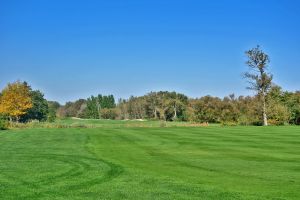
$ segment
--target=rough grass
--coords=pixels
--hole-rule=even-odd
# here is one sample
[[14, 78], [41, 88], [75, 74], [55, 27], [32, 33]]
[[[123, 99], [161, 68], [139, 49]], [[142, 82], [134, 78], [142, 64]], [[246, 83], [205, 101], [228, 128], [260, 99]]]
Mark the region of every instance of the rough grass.
[[[140, 127], [201, 127], [208, 125], [205, 123], [178, 122], [176, 121], [172, 122], [168, 122], [151, 120], [116, 120], [82, 119], [78, 119], [66, 118], [64, 119], [57, 119], [54, 123], [34, 121], [26, 123], [12, 123], [10, 128], [117, 128]], [[214, 126], [217, 124], [212, 124], [210, 125]]]
[[300, 199], [300, 127], [187, 127], [151, 128], [147, 127], [131, 128], [122, 127], [118, 128], [109, 127], [105, 128], [90, 128], [49, 129], [41, 128], [0, 131], [0, 199]]

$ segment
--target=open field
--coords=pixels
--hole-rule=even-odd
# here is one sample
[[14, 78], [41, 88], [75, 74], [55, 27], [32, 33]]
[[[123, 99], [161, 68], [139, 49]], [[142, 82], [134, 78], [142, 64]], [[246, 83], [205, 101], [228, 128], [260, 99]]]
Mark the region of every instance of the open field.
[[17, 129], [0, 132], [0, 199], [300, 199], [300, 127], [169, 127], [165, 128], [155, 127], [111, 127], [97, 128], [71, 128], [49, 129], [43, 128]]

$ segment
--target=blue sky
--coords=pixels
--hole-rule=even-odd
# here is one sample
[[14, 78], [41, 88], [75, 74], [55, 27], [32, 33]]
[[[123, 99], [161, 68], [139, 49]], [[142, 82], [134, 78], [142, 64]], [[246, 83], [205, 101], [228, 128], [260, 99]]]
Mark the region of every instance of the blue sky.
[[246, 81], [242, 79], [242, 73], [246, 71], [244, 51], [259, 44], [271, 57], [270, 69], [274, 75], [274, 81], [286, 90], [300, 90], [300, 1], [268, 0], [197, 0], [151, 0], [147, 1], [137, 0], [102, 1], [50, 0], [23, 1], [7, 0], [0, 0], [0, 88], [15, 80], [27, 80], [33, 88], [42, 90], [48, 99], [63, 102], [80, 98], [85, 98], [93, 94], [113, 94], [117, 97], [127, 98], [131, 95], [142, 95], [150, 91], [165, 90], [176, 91], [184, 93], [191, 97], [198, 97], [209, 94], [222, 97], [231, 93], [239, 95], [252, 94], [245, 89]]

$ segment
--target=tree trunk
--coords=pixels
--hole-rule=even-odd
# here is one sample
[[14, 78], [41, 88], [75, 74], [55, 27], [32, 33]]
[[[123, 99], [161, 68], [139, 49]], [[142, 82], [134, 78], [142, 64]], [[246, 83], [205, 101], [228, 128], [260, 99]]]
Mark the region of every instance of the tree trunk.
[[98, 118], [101, 119], [101, 106], [99, 102], [97, 100], [97, 106]]
[[175, 104], [174, 109], [174, 115], [173, 119], [177, 119], [177, 109]]
[[262, 96], [263, 100], [263, 126], [268, 126], [268, 123], [266, 111], [266, 104], [265, 95], [263, 91], [263, 98]]
[[157, 110], [155, 106], [154, 111], [154, 118], [157, 119]]
[[266, 106], [264, 101], [263, 110], [263, 124], [264, 126], [268, 126], [268, 123], [266, 111]]

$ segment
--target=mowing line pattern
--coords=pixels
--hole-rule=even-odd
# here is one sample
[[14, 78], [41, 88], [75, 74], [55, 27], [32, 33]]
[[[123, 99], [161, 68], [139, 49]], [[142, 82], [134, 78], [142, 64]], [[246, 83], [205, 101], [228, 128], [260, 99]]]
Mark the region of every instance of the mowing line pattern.
[[6, 199], [300, 199], [300, 127], [214, 127], [134, 128], [109, 128], [82, 129], [78, 128], [64, 129], [33, 129], [13, 130], [0, 132], [0, 196]]

